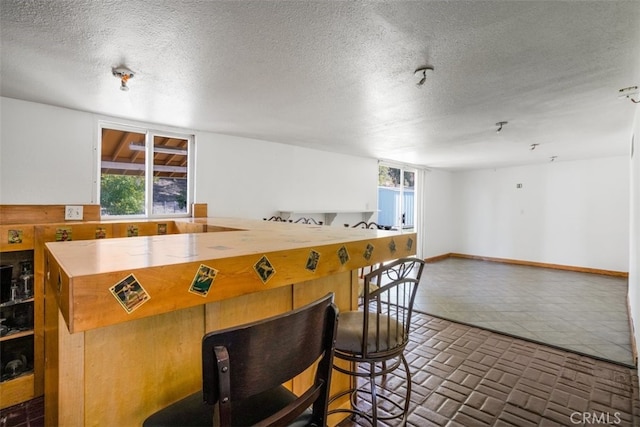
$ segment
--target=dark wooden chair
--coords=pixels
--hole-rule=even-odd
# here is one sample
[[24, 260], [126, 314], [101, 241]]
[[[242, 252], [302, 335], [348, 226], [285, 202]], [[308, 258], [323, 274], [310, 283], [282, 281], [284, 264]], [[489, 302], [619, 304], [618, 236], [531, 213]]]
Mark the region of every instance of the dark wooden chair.
[[[377, 426], [380, 421], [386, 425], [388, 420], [399, 419], [405, 424], [411, 396], [411, 374], [404, 353], [409, 337], [414, 300], [425, 262], [417, 258], [402, 258], [384, 265], [365, 276], [364, 301], [361, 310], [341, 312], [336, 341], [335, 358], [356, 363], [334, 365], [335, 370], [355, 377], [353, 388], [332, 396], [330, 402], [349, 394], [352, 408], [337, 409], [330, 412], [345, 412], [365, 418], [371, 425]], [[386, 388], [387, 374], [402, 366], [405, 370], [406, 390], [405, 396], [397, 393], [404, 389], [396, 383]], [[365, 405], [357, 399], [363, 396], [369, 396], [369, 402]], [[380, 286], [374, 291], [368, 286], [373, 280]]]
[[[338, 311], [333, 302], [333, 293], [329, 294], [321, 299], [303, 307], [265, 320], [206, 334], [202, 340], [203, 389], [157, 412], [146, 419], [143, 426], [267, 426], [304, 425], [325, 426], [326, 422]], [[313, 384], [298, 397], [282, 385], [311, 366], [318, 361]]]

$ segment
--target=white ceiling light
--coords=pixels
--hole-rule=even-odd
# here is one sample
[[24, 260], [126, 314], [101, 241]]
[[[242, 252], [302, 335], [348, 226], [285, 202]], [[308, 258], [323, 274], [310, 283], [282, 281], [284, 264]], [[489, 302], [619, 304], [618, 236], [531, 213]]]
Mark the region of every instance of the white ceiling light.
[[134, 73], [126, 67], [120, 66], [122, 67], [113, 68], [112, 71], [113, 76], [118, 78], [121, 80], [121, 84], [120, 89], [123, 91], [128, 91], [129, 89], [127, 85], [128, 80], [134, 77]]
[[426, 72], [429, 71], [433, 71], [435, 67], [429, 66], [418, 67], [414, 72], [414, 74], [419, 75], [420, 73], [422, 74], [422, 78], [421, 79], [416, 85], [421, 86], [425, 83], [426, 79]]

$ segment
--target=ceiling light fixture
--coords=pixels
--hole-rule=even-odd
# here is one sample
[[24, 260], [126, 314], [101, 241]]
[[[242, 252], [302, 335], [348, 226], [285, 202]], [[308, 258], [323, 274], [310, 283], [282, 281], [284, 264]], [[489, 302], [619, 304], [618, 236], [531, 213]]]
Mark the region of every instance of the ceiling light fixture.
[[421, 86], [425, 83], [426, 79], [426, 72], [429, 71], [433, 71], [435, 67], [429, 66], [418, 67], [414, 72], [414, 74], [417, 74], [422, 73], [422, 77], [420, 81], [417, 84], [417, 86]]
[[632, 97], [639, 97], [640, 91], [638, 87], [639, 86], [630, 86], [630, 87], [619, 89], [618, 94], [618, 98], [623, 99], [628, 99], [637, 104], [640, 103], [640, 98], [636, 100]]
[[501, 121], [496, 123], [496, 126], [498, 126], [496, 133], [500, 133], [502, 130], [504, 125], [508, 124], [508, 122], [506, 121]]
[[121, 79], [121, 84], [120, 89], [123, 91], [127, 91], [130, 89], [127, 85], [128, 80], [134, 77], [134, 73], [126, 67], [120, 66], [122, 67], [112, 68], [112, 75], [117, 78]]

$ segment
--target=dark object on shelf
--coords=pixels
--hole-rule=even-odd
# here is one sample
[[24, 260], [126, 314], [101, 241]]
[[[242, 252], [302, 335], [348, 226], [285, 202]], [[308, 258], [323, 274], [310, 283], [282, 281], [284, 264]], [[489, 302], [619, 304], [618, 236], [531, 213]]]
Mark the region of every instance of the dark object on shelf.
[[11, 292], [13, 269], [13, 265], [0, 265], [0, 303], [11, 301]]
[[4, 382], [33, 371], [33, 341], [32, 337], [20, 337], [3, 341], [0, 350], [0, 382]]
[[[262, 219], [266, 221], [284, 222], [288, 222], [287, 220], [279, 216], [271, 216], [269, 219], [265, 218]], [[290, 220], [289, 222], [291, 222]]]
[[32, 297], [34, 276], [33, 269], [33, 261], [31, 260], [20, 261], [20, 269], [21, 273], [19, 277], [19, 282], [20, 291], [22, 298], [26, 299]]
[[365, 221], [361, 221], [358, 223], [351, 227], [354, 228], [361, 228], [372, 229], [389, 230], [391, 227], [382, 226], [374, 222], [373, 221], [368, 223]]
[[301, 222], [304, 224], [308, 224], [321, 225], [323, 224], [322, 221], [317, 222], [314, 218], [310, 218], [302, 217], [295, 221], [295, 223], [299, 223]]
[[18, 357], [9, 361], [5, 366], [4, 373], [11, 377], [16, 376], [23, 372], [27, 367], [27, 360], [25, 355], [19, 355]]

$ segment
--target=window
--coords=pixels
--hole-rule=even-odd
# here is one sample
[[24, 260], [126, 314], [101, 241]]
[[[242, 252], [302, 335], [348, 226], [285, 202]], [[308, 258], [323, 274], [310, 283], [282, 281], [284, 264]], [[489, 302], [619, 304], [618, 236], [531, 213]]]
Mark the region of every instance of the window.
[[190, 215], [193, 192], [192, 178], [190, 173], [193, 136], [123, 126], [101, 125], [100, 130], [101, 149], [99, 191], [102, 216], [141, 216], [145, 217], [164, 216], [186, 216]]
[[386, 226], [390, 226], [395, 229], [402, 230], [409, 230], [415, 228], [415, 191], [416, 171], [412, 169], [407, 169], [390, 165], [380, 164], [379, 169], [378, 196], [378, 224]]

